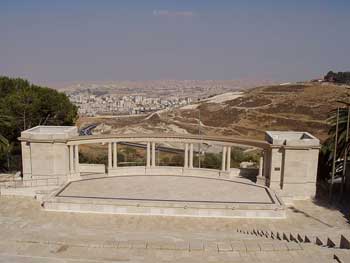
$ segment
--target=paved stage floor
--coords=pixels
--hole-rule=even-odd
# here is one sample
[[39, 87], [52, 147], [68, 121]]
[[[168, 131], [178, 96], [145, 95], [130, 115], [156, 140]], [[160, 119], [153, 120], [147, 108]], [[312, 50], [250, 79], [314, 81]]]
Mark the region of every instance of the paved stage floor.
[[227, 180], [212, 178], [196, 177], [174, 176], [163, 176], [144, 175], [140, 176], [122, 176], [108, 177], [78, 181], [70, 183], [56, 196], [61, 197], [77, 197], [102, 199], [131, 200], [160, 201], [193, 202], [214, 203], [272, 204], [274, 203], [269, 193], [264, 187], [251, 183], [247, 180], [238, 179], [232, 180]]

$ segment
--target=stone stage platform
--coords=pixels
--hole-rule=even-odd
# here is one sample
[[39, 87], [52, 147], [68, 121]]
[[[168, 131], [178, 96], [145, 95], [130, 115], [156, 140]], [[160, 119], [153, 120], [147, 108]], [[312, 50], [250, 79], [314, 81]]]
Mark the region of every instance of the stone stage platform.
[[233, 180], [203, 177], [156, 175], [141, 175], [139, 176], [122, 176], [104, 177], [70, 182], [42, 202], [44, 209], [54, 211], [123, 214], [157, 215], [168, 216], [215, 217], [250, 218], [285, 218], [285, 209], [283, 204], [274, 192], [267, 188], [253, 183], [247, 180], [238, 178]]

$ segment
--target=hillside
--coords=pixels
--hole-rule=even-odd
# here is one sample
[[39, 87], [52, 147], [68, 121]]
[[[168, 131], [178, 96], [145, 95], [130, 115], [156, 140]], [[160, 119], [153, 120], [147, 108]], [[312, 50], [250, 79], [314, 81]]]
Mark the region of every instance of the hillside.
[[[94, 132], [99, 133], [147, 133], [158, 132], [206, 134], [211, 135], [241, 136], [242, 137], [263, 139], [265, 130], [300, 130], [310, 132], [322, 140], [327, 137], [328, 127], [326, 121], [329, 111], [337, 106], [337, 100], [347, 98], [347, 89], [343, 86], [315, 83], [300, 84], [281, 85], [257, 87], [244, 93], [232, 93], [224, 94], [210, 98], [198, 103], [169, 111], [161, 111], [147, 116], [112, 118], [81, 118], [79, 124], [83, 126], [93, 123], [100, 124]], [[197, 123], [200, 114], [201, 126]]]

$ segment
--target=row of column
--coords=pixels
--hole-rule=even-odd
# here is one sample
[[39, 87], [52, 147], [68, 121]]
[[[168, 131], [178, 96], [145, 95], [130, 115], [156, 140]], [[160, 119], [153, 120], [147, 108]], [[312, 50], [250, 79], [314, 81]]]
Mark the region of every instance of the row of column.
[[[117, 161], [118, 163], [117, 156], [117, 142], [112, 142], [108, 143], [108, 167], [109, 169], [113, 168], [117, 168]], [[156, 165], [156, 156], [155, 151], [156, 147], [155, 142], [147, 142], [147, 152], [146, 156], [147, 160], [147, 167], [155, 167]]]
[[[69, 145], [69, 152], [70, 174], [79, 174], [79, 145]], [[117, 142], [108, 142], [108, 169], [117, 168]], [[147, 152], [146, 156], [147, 160], [146, 165], [148, 167], [156, 167], [156, 156], [155, 149], [156, 151], [156, 146], [155, 142], [147, 142]], [[193, 143], [185, 143], [184, 160], [184, 168], [193, 168], [193, 156], [194, 148]], [[223, 146], [222, 157], [222, 166], [221, 170], [229, 172], [231, 167], [231, 146]]]
[[191, 142], [190, 144], [186, 143], [185, 145], [184, 162], [184, 168], [193, 168], [193, 145]]
[[79, 168], [79, 146], [77, 145], [70, 145], [69, 148], [69, 166], [70, 174], [78, 174], [80, 173]]
[[[229, 172], [231, 167], [231, 147], [229, 146], [223, 146], [222, 159], [222, 169], [220, 170], [224, 171]], [[185, 145], [184, 168], [193, 168], [193, 143], [188, 144], [187, 142]]]

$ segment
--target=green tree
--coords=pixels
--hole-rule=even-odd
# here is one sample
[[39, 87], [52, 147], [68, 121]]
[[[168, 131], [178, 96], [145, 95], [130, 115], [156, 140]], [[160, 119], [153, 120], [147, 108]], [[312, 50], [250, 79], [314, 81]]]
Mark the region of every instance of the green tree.
[[[335, 157], [337, 159], [342, 159], [344, 155], [345, 149], [349, 149], [349, 142], [346, 141], [347, 118], [348, 118], [348, 108], [340, 108], [339, 111], [338, 137], [337, 150], [337, 154]], [[337, 113], [337, 109], [331, 111], [329, 119], [327, 121], [331, 126], [329, 130], [329, 137], [325, 142], [322, 148], [322, 153], [327, 156], [327, 163], [331, 163], [334, 157], [334, 152], [336, 127]]]
[[324, 76], [324, 80], [330, 82], [345, 84], [350, 84], [350, 72], [338, 72], [336, 73], [332, 71], [330, 71]]
[[[30, 84], [28, 81], [18, 78], [16, 79], [0, 76], [0, 135], [3, 137], [0, 143], [2, 146], [2, 151], [9, 152], [8, 155], [20, 154], [20, 146], [17, 139], [22, 131], [38, 125], [73, 125], [77, 117], [77, 107], [72, 104], [66, 95], [55, 90]], [[0, 159], [0, 166], [3, 167], [3, 159]], [[6, 138], [7, 142], [3, 139]]]

